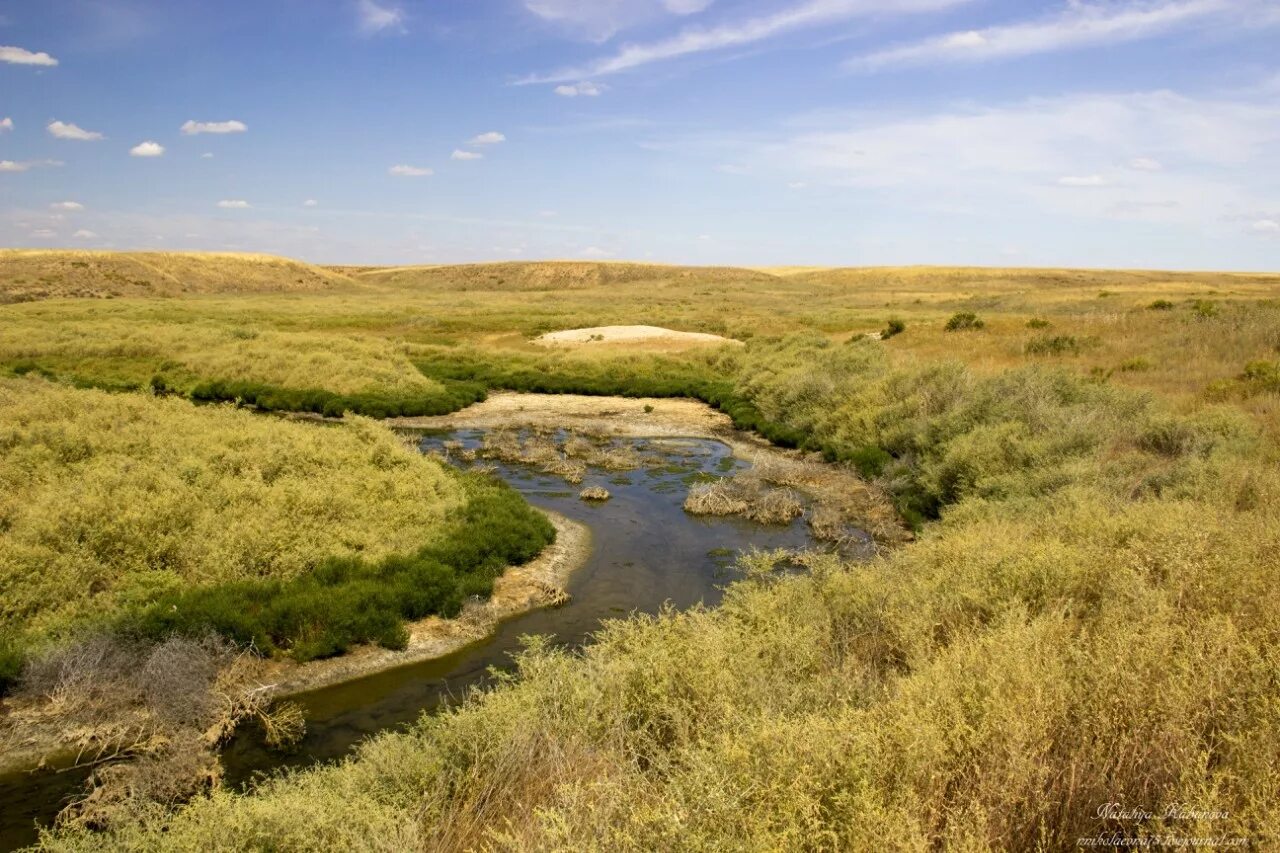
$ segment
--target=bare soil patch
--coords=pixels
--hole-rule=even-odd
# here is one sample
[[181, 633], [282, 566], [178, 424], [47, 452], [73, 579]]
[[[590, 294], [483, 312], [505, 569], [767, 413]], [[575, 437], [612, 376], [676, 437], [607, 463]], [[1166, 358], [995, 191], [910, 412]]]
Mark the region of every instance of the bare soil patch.
[[592, 327], [551, 332], [534, 339], [535, 344], [552, 347], [561, 346], [576, 347], [592, 345], [600, 346], [621, 345], [631, 346], [642, 345], [648, 348], [658, 347], [676, 349], [698, 346], [733, 344], [741, 345], [740, 341], [709, 333], [687, 332], [646, 325]]

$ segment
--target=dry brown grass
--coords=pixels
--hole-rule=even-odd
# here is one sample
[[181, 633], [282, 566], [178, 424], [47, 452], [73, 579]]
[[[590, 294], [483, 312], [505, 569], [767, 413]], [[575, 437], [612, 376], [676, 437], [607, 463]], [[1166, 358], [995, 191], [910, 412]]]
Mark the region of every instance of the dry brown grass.
[[175, 296], [196, 294], [316, 292], [354, 286], [346, 275], [289, 259], [265, 255], [226, 253], [101, 252], [93, 251], [0, 249], [0, 303], [54, 298]]
[[748, 270], [723, 267], [688, 267], [622, 262], [546, 261], [482, 264], [380, 268], [356, 273], [358, 278], [384, 285], [420, 289], [459, 291], [487, 290], [496, 291], [549, 291], [587, 289], [605, 286], [702, 281], [731, 282], [751, 281], [762, 283], [773, 277]]

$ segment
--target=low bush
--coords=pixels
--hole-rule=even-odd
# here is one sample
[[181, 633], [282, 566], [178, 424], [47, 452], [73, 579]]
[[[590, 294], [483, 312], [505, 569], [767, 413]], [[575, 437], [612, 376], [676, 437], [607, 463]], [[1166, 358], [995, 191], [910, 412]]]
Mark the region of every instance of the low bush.
[[1041, 318], [1032, 318], [1027, 323], [1027, 328], [1038, 329], [1043, 329], [1048, 328], [1052, 325], [1048, 320]]
[[1165, 299], [1155, 299], [1148, 307], [1149, 310], [1165, 311], [1174, 310], [1175, 305], [1172, 301]]
[[1197, 319], [1210, 319], [1216, 317], [1220, 312], [1219, 306], [1214, 301], [1203, 299], [1198, 299], [1193, 302], [1191, 307], [1193, 313]]
[[1028, 342], [1024, 348], [1026, 353], [1032, 355], [1052, 355], [1079, 354], [1085, 342], [1073, 335], [1056, 335], [1054, 336], [1042, 336]]
[[957, 312], [950, 317], [945, 326], [945, 331], [958, 331], [980, 329], [985, 326], [985, 322], [973, 312]]
[[881, 333], [881, 339], [889, 339], [905, 331], [906, 325], [902, 319], [895, 317], [889, 319], [885, 328]]

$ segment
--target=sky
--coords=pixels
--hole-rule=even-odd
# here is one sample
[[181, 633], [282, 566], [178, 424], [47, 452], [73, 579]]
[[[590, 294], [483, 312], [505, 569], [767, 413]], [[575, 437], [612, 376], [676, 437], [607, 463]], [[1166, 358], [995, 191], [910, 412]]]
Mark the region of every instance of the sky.
[[1280, 270], [1280, 0], [332, 0], [4, 0], [0, 5], [0, 246], [265, 252], [321, 263], [412, 264], [559, 258], [744, 265], [890, 265], [913, 264]]

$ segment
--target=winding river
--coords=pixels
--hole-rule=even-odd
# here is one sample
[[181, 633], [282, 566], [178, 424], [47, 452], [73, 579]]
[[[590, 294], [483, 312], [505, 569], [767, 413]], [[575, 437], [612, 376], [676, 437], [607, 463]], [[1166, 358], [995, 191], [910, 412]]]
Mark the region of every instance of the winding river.
[[[484, 682], [490, 667], [508, 667], [524, 635], [553, 635], [559, 643], [576, 646], [586, 642], [602, 621], [635, 613], [655, 613], [668, 603], [678, 608], [719, 603], [723, 587], [733, 579], [732, 560], [736, 552], [750, 548], [801, 548], [811, 543], [803, 520], [786, 525], [764, 526], [734, 518], [698, 518], [684, 512], [682, 506], [690, 481], [731, 474], [747, 467], [725, 444], [707, 439], [654, 438], [626, 440], [651, 463], [630, 471], [589, 470], [582, 484], [570, 486], [561, 479], [518, 464], [499, 464], [495, 472], [533, 503], [586, 524], [592, 533], [591, 554], [567, 586], [573, 600], [565, 606], [531, 611], [503, 622], [494, 634], [445, 657], [384, 671], [291, 698], [305, 709], [308, 730], [302, 742], [287, 755], [268, 750], [250, 725], [222, 751], [226, 785], [245, 787], [263, 773], [338, 759], [369, 735], [408, 724], [425, 712], [457, 700], [470, 688]], [[46, 770], [0, 777], [0, 849], [9, 850], [35, 841], [35, 823], [48, 824], [66, 801], [81, 791], [87, 770]], [[452, 441], [474, 449], [484, 436], [478, 429], [423, 435], [422, 450], [439, 450]], [[600, 485], [612, 495], [607, 502], [586, 502], [577, 498], [580, 488]]]

